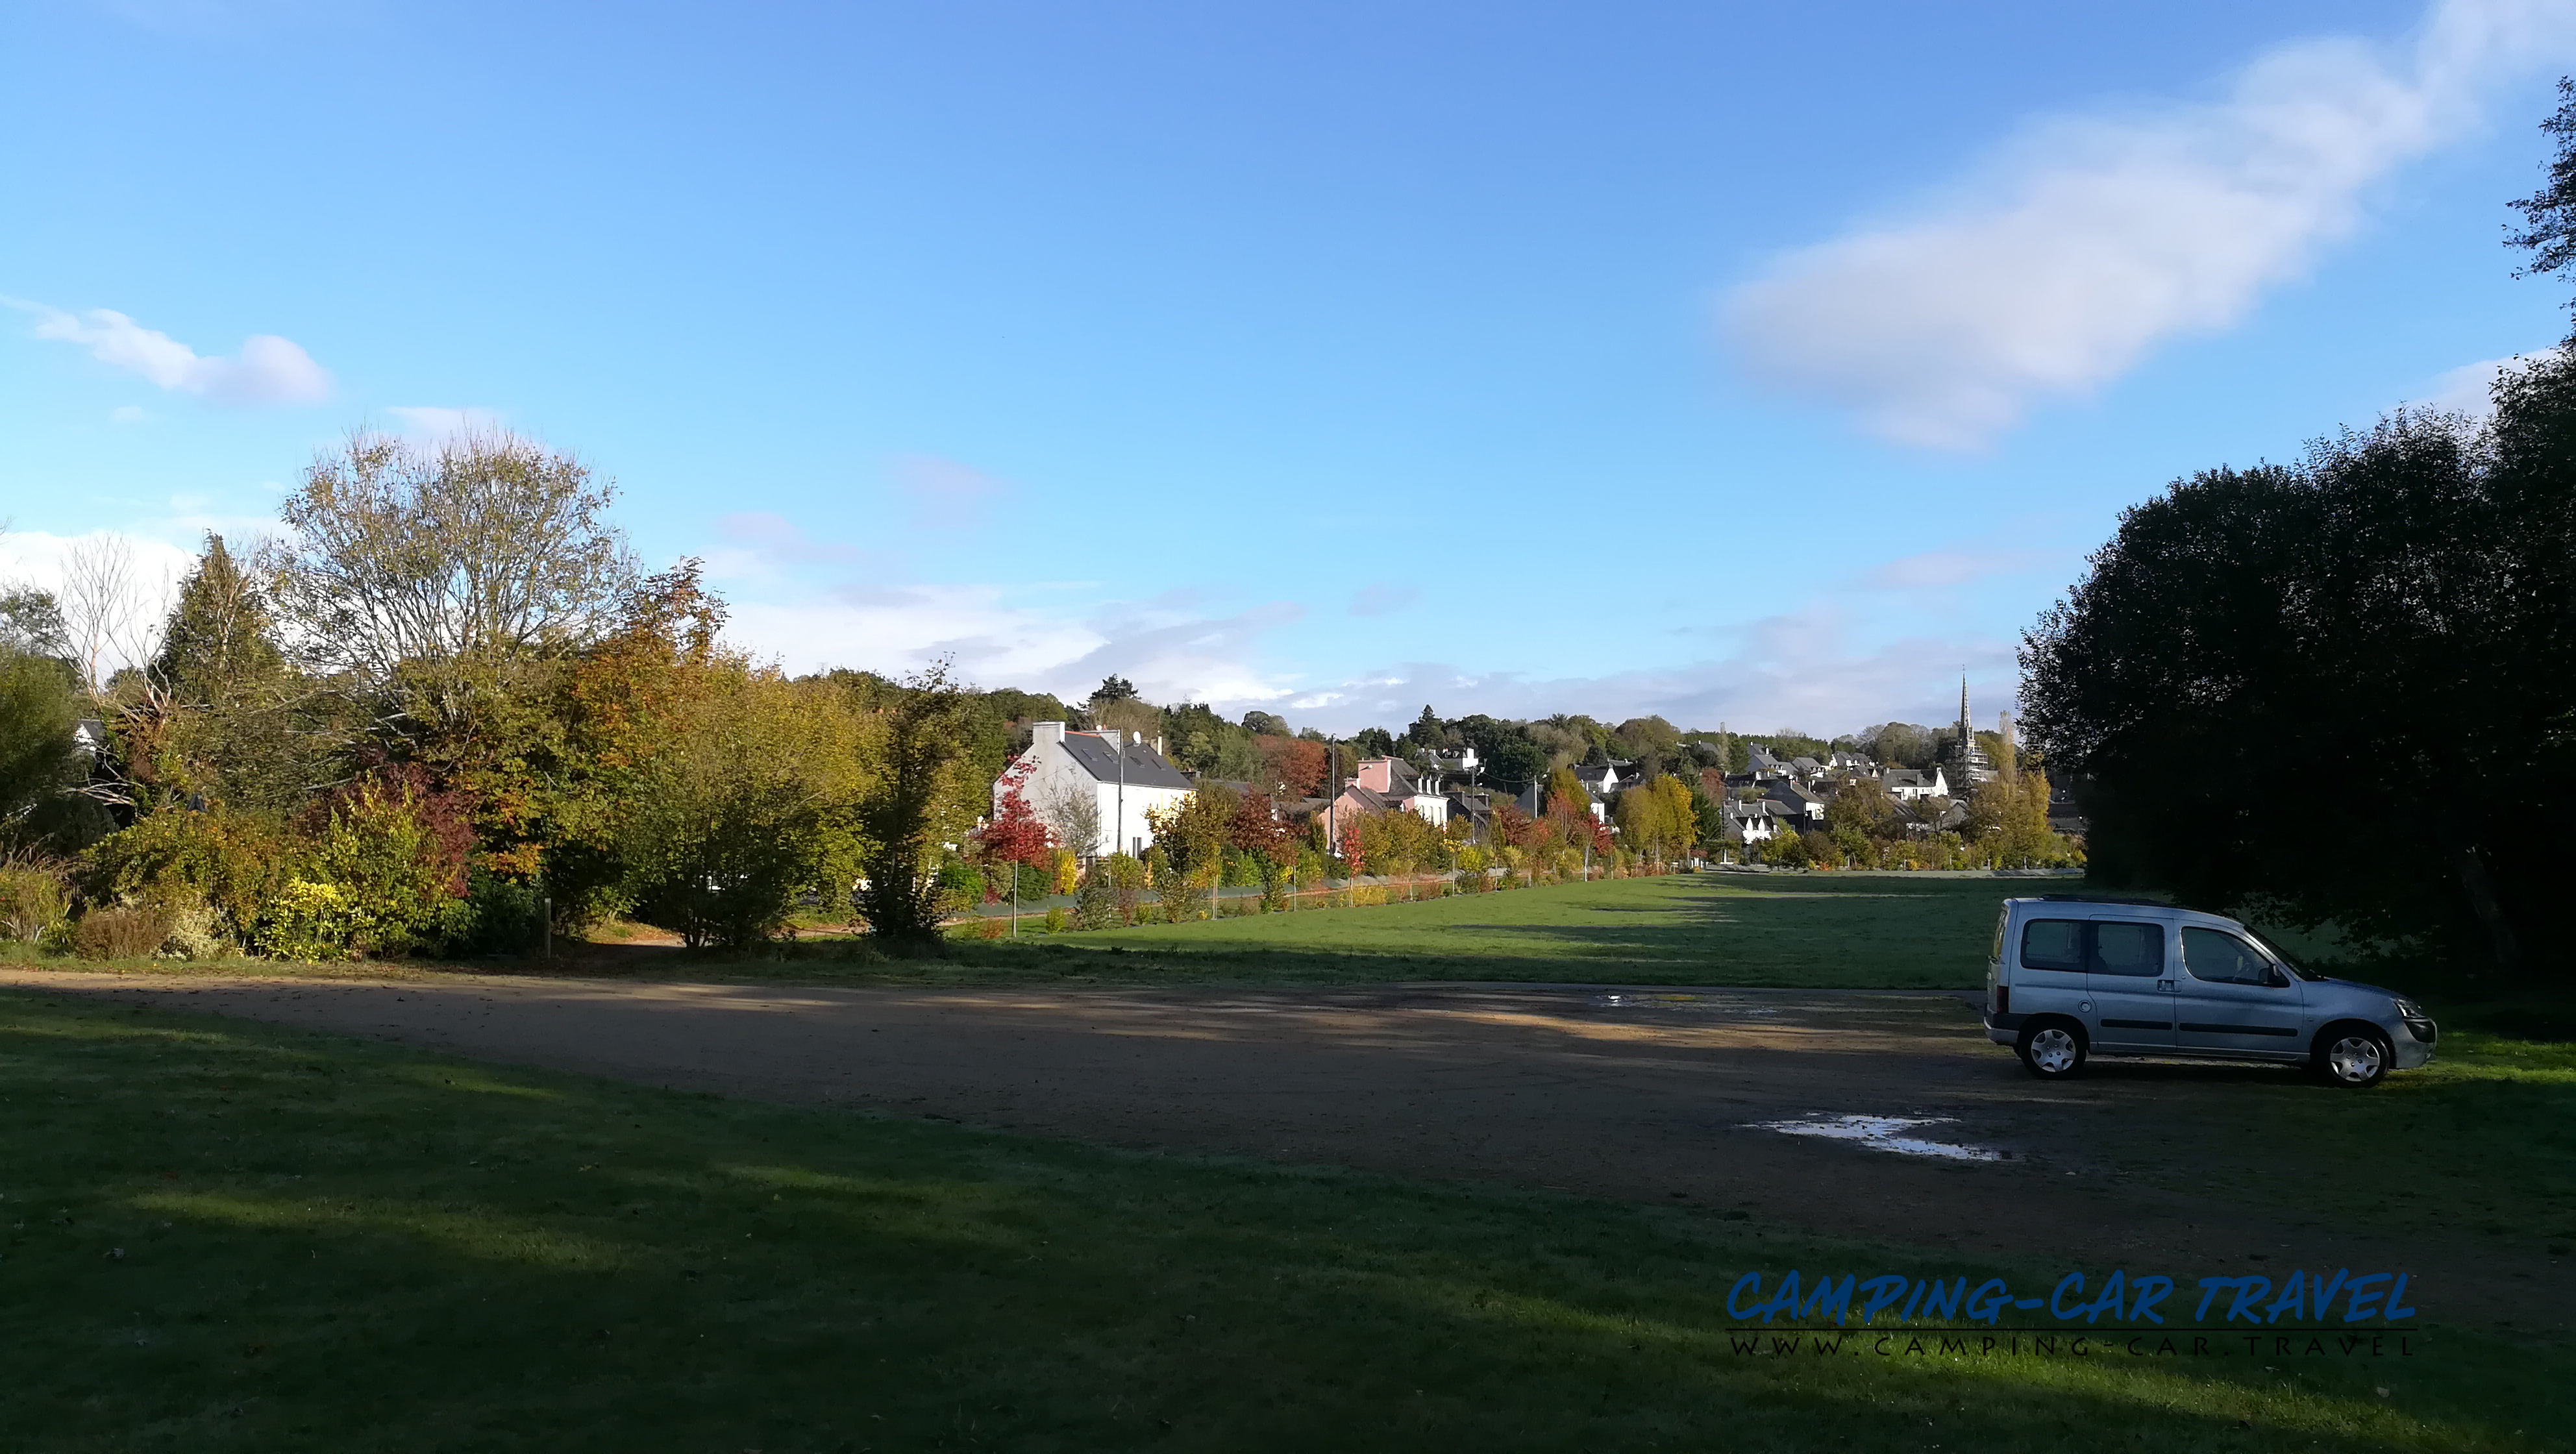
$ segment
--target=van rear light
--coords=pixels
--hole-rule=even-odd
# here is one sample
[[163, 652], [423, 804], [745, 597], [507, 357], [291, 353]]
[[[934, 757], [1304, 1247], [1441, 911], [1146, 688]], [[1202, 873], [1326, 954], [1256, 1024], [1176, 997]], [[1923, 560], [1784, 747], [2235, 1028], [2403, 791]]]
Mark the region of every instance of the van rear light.
[[1993, 997], [1994, 1005], [1994, 1012], [1998, 1014], [2008, 1013], [2009, 1003], [2009, 986], [1999, 986], [1995, 989]]

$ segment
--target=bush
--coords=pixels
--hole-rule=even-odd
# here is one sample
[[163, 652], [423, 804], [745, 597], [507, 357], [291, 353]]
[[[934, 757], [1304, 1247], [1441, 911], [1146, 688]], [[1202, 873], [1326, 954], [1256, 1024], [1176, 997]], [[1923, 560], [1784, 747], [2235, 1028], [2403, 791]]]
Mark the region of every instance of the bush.
[[1347, 890], [1344, 896], [1347, 904], [1354, 907], [1369, 906], [1382, 906], [1389, 902], [1390, 890], [1383, 886], [1362, 886]]
[[1044, 921], [1044, 931], [1053, 934], [1064, 932], [1068, 926], [1068, 920], [1064, 907], [1054, 906], [1047, 910]]
[[1122, 917], [1121, 892], [1112, 882], [1113, 873], [1108, 863], [1102, 863], [1083, 875], [1078, 885], [1073, 915], [1074, 925], [1085, 930], [1106, 929], [1120, 922]]
[[360, 933], [360, 918], [348, 894], [333, 884], [298, 879], [287, 882], [254, 927], [250, 946], [260, 954], [274, 958], [304, 961], [328, 961], [351, 957], [351, 946]]
[[170, 913], [160, 908], [112, 905], [91, 910], [78, 921], [73, 930], [73, 951], [82, 958], [104, 960], [143, 958], [156, 954], [169, 935]]
[[168, 929], [161, 950], [165, 955], [188, 960], [219, 959], [231, 946], [230, 938], [221, 930], [216, 913], [201, 901], [170, 908], [168, 915]]
[[469, 870], [466, 898], [454, 914], [449, 934], [436, 948], [437, 953], [460, 956], [512, 955], [526, 952], [540, 942], [544, 901], [534, 885], [477, 867]]
[[1173, 873], [1161, 896], [1168, 921], [1175, 924], [1194, 922], [1206, 917], [1210, 899], [1209, 889], [1196, 875]]
[[[341, 953], [400, 954], [444, 944], [469, 929], [471, 908], [464, 896], [469, 881], [463, 865], [420, 811], [417, 794], [407, 785], [363, 784], [336, 805], [305, 854], [301, 882], [335, 889], [334, 909], [297, 921], [282, 933], [289, 940], [331, 924], [344, 935], [325, 956], [299, 954], [288, 957], [341, 957]], [[297, 903], [318, 906], [322, 901], [308, 894]]]
[[986, 916], [979, 920], [976, 931], [979, 938], [987, 942], [1002, 939], [1008, 931], [1009, 923], [1005, 918], [998, 916]]
[[203, 906], [212, 916], [211, 932], [235, 944], [248, 944], [253, 926], [279, 888], [297, 848], [278, 823], [233, 812], [219, 804], [200, 811], [166, 807], [93, 844], [80, 858], [75, 874], [85, 897], [94, 904], [147, 904], [182, 909]]
[[1286, 911], [1289, 907], [1288, 884], [1288, 870], [1276, 864], [1265, 864], [1259, 912], [1273, 913]]
[[944, 857], [937, 871], [937, 881], [941, 907], [944, 912], [952, 914], [964, 912], [987, 899], [985, 873], [953, 853]]
[[13, 853], [0, 856], [0, 937], [35, 943], [67, 917], [71, 903], [66, 875], [61, 864], [34, 854]]

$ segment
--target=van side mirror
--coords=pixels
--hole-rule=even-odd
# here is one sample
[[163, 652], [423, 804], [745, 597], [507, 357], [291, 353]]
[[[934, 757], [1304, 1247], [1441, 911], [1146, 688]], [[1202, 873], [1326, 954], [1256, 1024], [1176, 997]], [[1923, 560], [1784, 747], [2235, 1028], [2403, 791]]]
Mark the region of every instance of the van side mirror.
[[2268, 987], [2279, 988], [2289, 987], [2292, 983], [2291, 977], [2278, 965], [2268, 966], [2267, 981]]

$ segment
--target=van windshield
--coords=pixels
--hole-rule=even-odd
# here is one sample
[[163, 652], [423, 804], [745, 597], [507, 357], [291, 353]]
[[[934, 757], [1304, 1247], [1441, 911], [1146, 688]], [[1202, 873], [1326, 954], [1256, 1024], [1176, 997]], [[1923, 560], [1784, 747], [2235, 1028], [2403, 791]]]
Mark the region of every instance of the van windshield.
[[2304, 966], [2269, 942], [2247, 929], [2244, 935], [2256, 946], [2301, 979], [2312, 982], [2323, 981], [2331, 977]]

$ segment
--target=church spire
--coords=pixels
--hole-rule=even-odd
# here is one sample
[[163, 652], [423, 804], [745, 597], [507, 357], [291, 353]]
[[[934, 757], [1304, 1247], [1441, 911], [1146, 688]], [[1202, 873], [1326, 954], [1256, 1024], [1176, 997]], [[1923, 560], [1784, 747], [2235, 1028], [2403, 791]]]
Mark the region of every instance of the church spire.
[[1963, 667], [1959, 718], [1957, 726], [1958, 738], [1953, 750], [1955, 768], [1953, 780], [1956, 791], [1964, 792], [1995, 777], [1993, 763], [1977, 742], [1971, 717], [1966, 673]]

